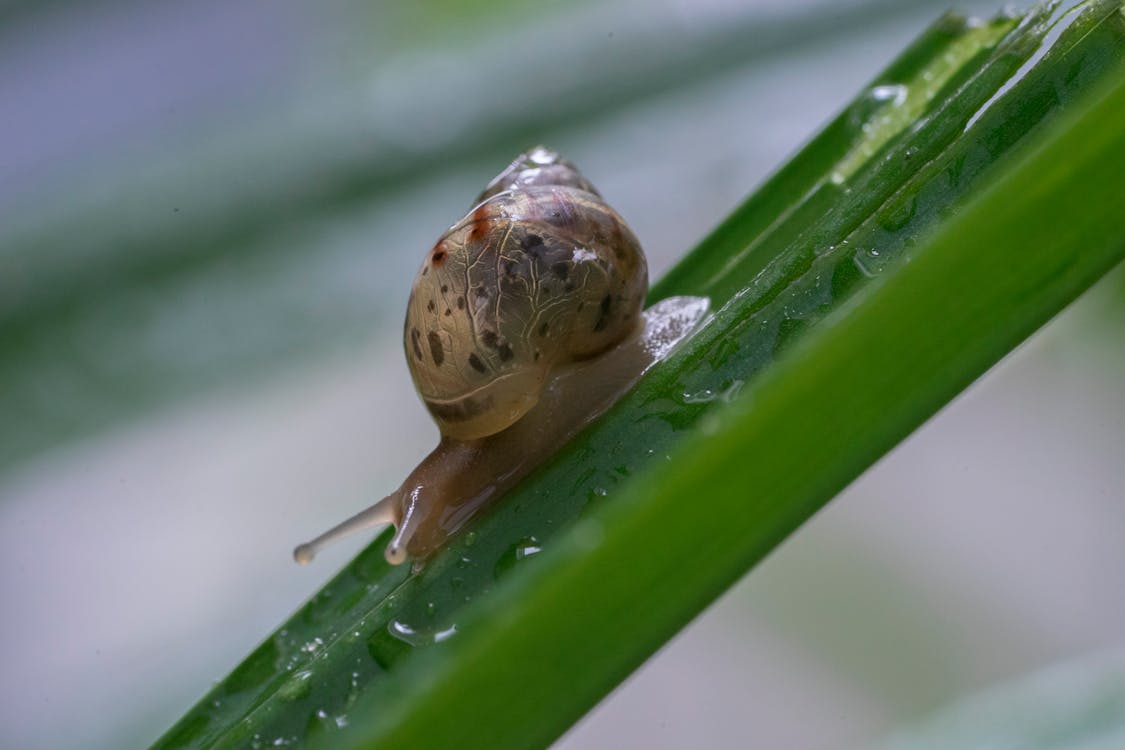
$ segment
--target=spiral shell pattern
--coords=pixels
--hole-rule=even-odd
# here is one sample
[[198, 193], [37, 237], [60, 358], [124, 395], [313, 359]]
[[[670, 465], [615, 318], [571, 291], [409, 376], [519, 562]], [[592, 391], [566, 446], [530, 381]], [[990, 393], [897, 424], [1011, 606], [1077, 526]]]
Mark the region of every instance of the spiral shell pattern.
[[571, 164], [542, 146], [520, 156], [485, 189], [475, 207], [440, 238], [427, 255], [414, 282], [405, 321], [405, 352], [416, 387], [444, 435], [464, 440], [481, 438], [509, 427], [535, 404], [553, 368], [598, 354], [616, 344], [637, 328], [647, 286], [647, 265], [639, 243], [627, 225]]

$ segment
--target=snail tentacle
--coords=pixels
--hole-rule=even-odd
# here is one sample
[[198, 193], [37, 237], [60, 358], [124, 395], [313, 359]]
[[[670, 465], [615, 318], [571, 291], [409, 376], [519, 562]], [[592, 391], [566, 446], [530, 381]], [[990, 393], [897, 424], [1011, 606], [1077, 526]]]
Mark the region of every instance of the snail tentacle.
[[308, 542], [298, 545], [293, 552], [294, 560], [302, 565], [312, 562], [318, 552], [330, 543], [360, 531], [372, 528], [395, 524], [397, 520], [399, 499], [397, 492], [385, 497], [375, 504], [340, 523]]

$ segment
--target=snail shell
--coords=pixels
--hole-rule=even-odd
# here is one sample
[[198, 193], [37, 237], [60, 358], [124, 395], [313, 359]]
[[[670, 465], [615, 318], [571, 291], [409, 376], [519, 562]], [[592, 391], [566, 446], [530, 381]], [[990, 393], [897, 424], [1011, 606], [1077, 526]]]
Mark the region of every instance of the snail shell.
[[620, 398], [652, 364], [662, 359], [700, 323], [710, 306], [704, 298], [674, 297], [641, 311], [647, 287], [647, 266], [638, 241], [621, 218], [575, 168], [552, 151], [539, 147], [521, 156], [488, 185], [469, 214], [447, 231], [427, 255], [412, 288], [405, 324], [405, 350], [415, 385], [442, 432], [442, 440], [393, 493], [293, 551], [296, 561], [307, 564], [324, 545], [358, 530], [391, 523], [396, 529], [384, 555], [394, 565], [413, 555], [417, 564], [436, 551], [486, 505], [495, 500]]
[[617, 344], [637, 327], [647, 287], [647, 265], [638, 241], [626, 224], [573, 165], [554, 152], [539, 146], [518, 158], [483, 190], [475, 207], [441, 237], [428, 254], [414, 281], [405, 322], [405, 348], [410, 371], [417, 389], [443, 435], [461, 440], [479, 439], [508, 428], [535, 405], [551, 370], [559, 365], [592, 357]]

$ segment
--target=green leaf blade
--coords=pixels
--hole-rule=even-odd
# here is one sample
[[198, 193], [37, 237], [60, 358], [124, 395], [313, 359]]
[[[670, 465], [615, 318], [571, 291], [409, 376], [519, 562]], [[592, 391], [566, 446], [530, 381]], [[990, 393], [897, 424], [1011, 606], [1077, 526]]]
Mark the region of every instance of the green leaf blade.
[[[546, 743], [626, 673], [866, 467], [1125, 256], [1125, 216], [1119, 209], [1120, 165], [1125, 156], [1125, 77], [1064, 127], [1059, 129], [921, 247], [908, 264], [847, 307], [769, 371], [706, 435], [695, 435], [676, 455], [676, 464], [647, 474], [560, 540], [547, 559], [496, 594], [502, 618], [477, 610], [465, 626], [466, 638], [416, 664], [409, 679], [372, 695], [350, 747], [424, 747], [426, 742], [463, 747], [513, 747]], [[469, 732], [466, 728], [488, 716], [496, 719], [487, 732]], [[706, 507], [694, 512], [685, 504], [690, 497]], [[626, 642], [615, 636], [624, 627], [631, 633]], [[979, 271], [967, 281], [965, 268]]]

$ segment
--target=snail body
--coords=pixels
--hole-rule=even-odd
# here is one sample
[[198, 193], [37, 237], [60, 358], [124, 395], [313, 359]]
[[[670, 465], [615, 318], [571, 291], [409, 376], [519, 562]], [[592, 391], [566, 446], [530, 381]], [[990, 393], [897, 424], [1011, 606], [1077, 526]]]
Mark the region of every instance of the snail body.
[[647, 285], [647, 264], [639, 243], [627, 225], [573, 165], [541, 146], [520, 156], [485, 188], [468, 214], [448, 230], [428, 252], [412, 288], [404, 328], [405, 357], [419, 394], [441, 431], [442, 439], [395, 493], [293, 552], [298, 562], [308, 562], [322, 545], [340, 536], [367, 527], [391, 523], [397, 530], [385, 553], [390, 563], [402, 563], [408, 553], [420, 561], [431, 554], [480, 510], [553, 453], [624, 394], [648, 368], [690, 332], [707, 311], [707, 299], [673, 297], [641, 312]]

